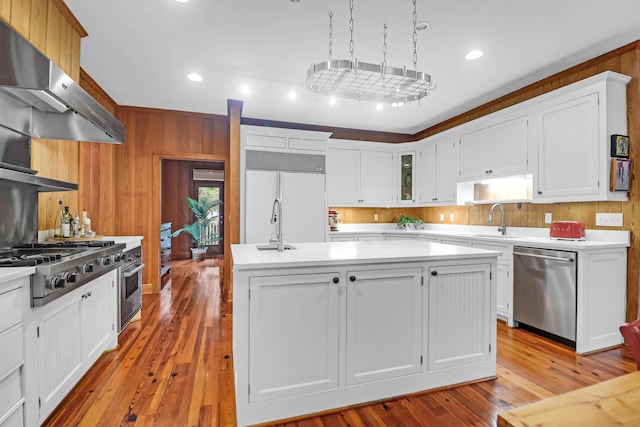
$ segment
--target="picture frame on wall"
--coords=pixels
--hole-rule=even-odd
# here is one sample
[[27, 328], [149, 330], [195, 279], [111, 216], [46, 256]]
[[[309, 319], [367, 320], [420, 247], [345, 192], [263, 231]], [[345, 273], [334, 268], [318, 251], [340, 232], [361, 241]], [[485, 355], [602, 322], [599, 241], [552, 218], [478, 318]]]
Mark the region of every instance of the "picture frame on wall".
[[618, 158], [629, 158], [629, 137], [625, 135], [619, 135], [615, 134], [611, 136], [611, 157]]
[[629, 191], [629, 186], [631, 170], [631, 165], [632, 161], [628, 160], [613, 158], [611, 162], [610, 191]]

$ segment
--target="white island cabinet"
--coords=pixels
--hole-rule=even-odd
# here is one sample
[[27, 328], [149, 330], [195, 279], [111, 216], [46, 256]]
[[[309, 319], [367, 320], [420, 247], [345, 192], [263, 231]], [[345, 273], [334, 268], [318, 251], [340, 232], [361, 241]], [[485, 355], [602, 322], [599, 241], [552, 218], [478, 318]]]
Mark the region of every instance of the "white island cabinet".
[[330, 242], [294, 244], [295, 249], [280, 252], [258, 250], [255, 245], [232, 245], [234, 294], [233, 339], [237, 420], [239, 426], [284, 419], [459, 383], [495, 377], [497, 252], [467, 247], [459, 247], [415, 240], [411, 241]]

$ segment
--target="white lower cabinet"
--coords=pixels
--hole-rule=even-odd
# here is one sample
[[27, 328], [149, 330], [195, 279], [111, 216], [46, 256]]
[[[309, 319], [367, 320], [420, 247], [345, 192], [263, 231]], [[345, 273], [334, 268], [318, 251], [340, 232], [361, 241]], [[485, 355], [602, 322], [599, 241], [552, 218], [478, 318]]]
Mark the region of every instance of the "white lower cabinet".
[[492, 350], [492, 335], [490, 325], [496, 321], [492, 318], [491, 301], [492, 301], [490, 271], [490, 263], [464, 266], [434, 266], [429, 268], [427, 277], [428, 295], [428, 370], [432, 371], [466, 365], [490, 360]]
[[250, 385], [249, 394], [250, 402], [254, 403], [335, 389], [338, 385], [339, 311], [339, 285], [333, 279], [339, 280], [339, 273], [330, 273], [256, 277], [250, 279], [249, 334], [249, 361]]
[[506, 321], [509, 326], [513, 326], [512, 292], [513, 288], [513, 245], [503, 245], [483, 243], [478, 243], [474, 242], [471, 246], [483, 249], [499, 251], [503, 254], [498, 256], [497, 269], [497, 308], [496, 313], [498, 317]]
[[422, 334], [421, 321], [422, 308], [421, 303], [421, 281], [422, 271], [419, 267], [410, 269], [376, 270], [355, 270], [347, 272], [347, 385], [358, 384], [413, 374], [421, 371], [421, 338]]
[[62, 297], [32, 311], [35, 319], [37, 358], [37, 378], [39, 418], [42, 422], [60, 402], [104, 351], [117, 345], [117, 334], [115, 326], [117, 316], [116, 297], [117, 269], [106, 274]]
[[[495, 375], [495, 285], [489, 273], [495, 266], [495, 255], [477, 258], [431, 262], [397, 262], [326, 265], [321, 267], [280, 267], [234, 270], [234, 321], [233, 337], [237, 422], [241, 426], [273, 421], [430, 389]], [[425, 275], [438, 271], [438, 277]]]

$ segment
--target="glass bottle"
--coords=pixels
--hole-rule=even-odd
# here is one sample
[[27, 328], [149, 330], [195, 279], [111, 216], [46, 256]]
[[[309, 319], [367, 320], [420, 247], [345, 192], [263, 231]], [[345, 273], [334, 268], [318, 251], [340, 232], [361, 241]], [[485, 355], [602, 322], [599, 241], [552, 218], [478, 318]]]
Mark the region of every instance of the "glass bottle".
[[54, 226], [55, 227], [54, 232], [54, 237], [61, 237], [62, 230], [63, 212], [63, 199], [64, 198], [60, 197], [58, 202], [59, 206], [56, 212], [56, 214]]
[[65, 205], [64, 210], [61, 222], [61, 231], [62, 237], [68, 238], [71, 234], [71, 225], [72, 217], [69, 211], [69, 207]]

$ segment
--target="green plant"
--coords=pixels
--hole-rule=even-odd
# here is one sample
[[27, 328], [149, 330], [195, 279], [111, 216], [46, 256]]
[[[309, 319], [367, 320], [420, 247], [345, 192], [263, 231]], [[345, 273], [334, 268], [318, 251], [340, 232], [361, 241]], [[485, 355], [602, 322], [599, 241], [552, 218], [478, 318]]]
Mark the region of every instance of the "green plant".
[[179, 235], [183, 232], [189, 233], [192, 237], [192, 239], [199, 249], [205, 248], [208, 242], [221, 240], [218, 234], [207, 235], [206, 231], [213, 222], [218, 220], [218, 216], [212, 212], [212, 208], [221, 205], [222, 201], [211, 202], [205, 199], [198, 201], [186, 196], [187, 205], [196, 217], [196, 221], [191, 224], [185, 224], [184, 227], [173, 232], [171, 236], [175, 237]]
[[402, 228], [409, 224], [413, 222], [413, 218], [411, 216], [403, 215], [399, 217], [396, 222], [398, 226]]

